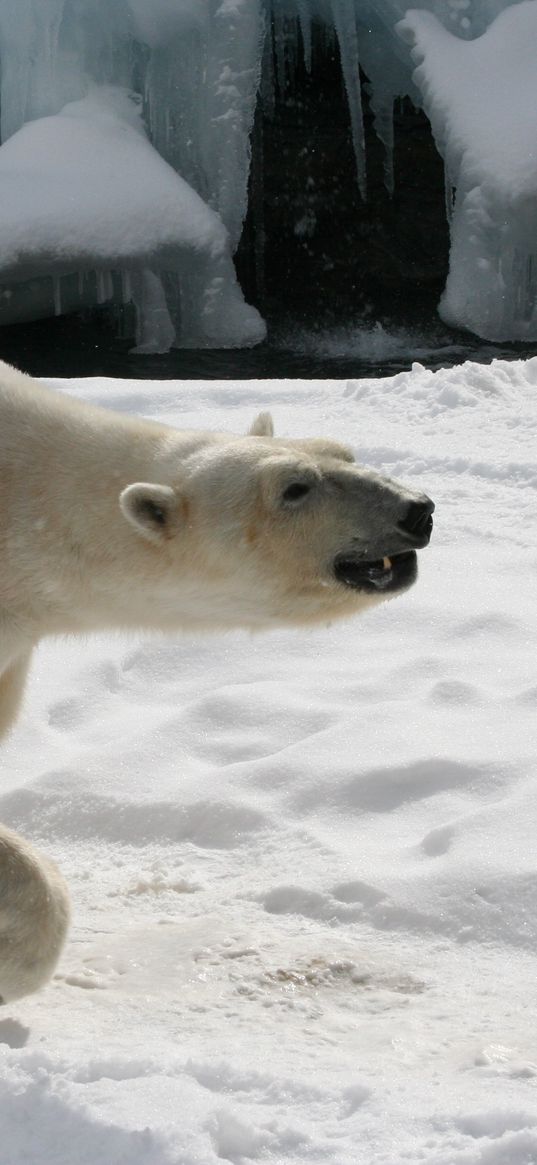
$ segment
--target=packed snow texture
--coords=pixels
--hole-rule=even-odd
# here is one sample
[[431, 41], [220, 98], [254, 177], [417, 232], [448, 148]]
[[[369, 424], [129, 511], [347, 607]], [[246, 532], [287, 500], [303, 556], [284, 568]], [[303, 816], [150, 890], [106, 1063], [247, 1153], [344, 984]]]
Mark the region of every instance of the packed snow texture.
[[57, 978], [44, 992], [0, 1010], [0, 1116], [2, 1165], [245, 1165], [251, 1161], [306, 1165], [527, 1165], [537, 1160], [535, 1017], [537, 1003], [535, 664], [537, 360], [428, 371], [419, 365], [390, 379], [340, 382], [162, 383], [92, 380], [59, 385], [78, 397], [179, 425], [245, 431], [258, 410], [272, 408], [278, 433], [300, 436], [325, 433], [352, 443], [358, 460], [427, 490], [437, 503], [433, 541], [420, 556], [420, 579], [409, 593], [349, 624], [310, 630], [159, 641], [112, 638], [50, 642], [38, 654], [22, 719], [2, 751], [1, 819], [24, 833], [59, 861], [74, 894], [74, 926]]
[[[531, 114], [536, 100], [531, 50], [535, 42], [535, 0], [512, 6], [508, 0], [428, 0], [404, 20], [402, 39], [396, 32], [408, 0], [16, 0], [0, 0], [1, 137], [3, 144], [34, 118], [34, 138], [51, 133], [49, 119], [69, 104], [84, 99], [99, 86], [134, 90], [142, 101], [149, 142], [161, 156], [222, 221], [228, 233], [227, 258], [210, 273], [219, 324], [206, 343], [235, 345], [256, 343], [265, 333], [258, 315], [245, 306], [230, 266], [246, 218], [252, 125], [263, 70], [261, 101], [269, 109], [277, 84], [297, 66], [298, 29], [307, 67], [311, 68], [312, 24], [323, 24], [326, 36], [337, 39], [348, 103], [360, 191], [366, 197], [367, 179], [360, 71], [365, 72], [376, 131], [384, 145], [386, 185], [393, 191], [393, 100], [406, 94], [428, 111], [445, 162], [449, 205], [456, 187], [450, 274], [442, 309], [443, 317], [491, 339], [537, 338], [535, 231], [537, 196], [534, 177], [537, 143]], [[24, 258], [14, 272], [0, 260], [0, 323], [108, 299], [121, 303], [125, 296], [124, 268], [101, 268], [97, 261], [110, 240], [101, 236], [97, 212], [105, 195], [107, 150], [103, 135], [101, 145], [85, 162], [95, 173], [79, 211], [81, 233], [94, 233], [94, 273], [88, 278], [74, 247], [69, 272], [28, 278]], [[187, 263], [180, 276], [173, 263], [163, 276], [158, 254], [148, 267], [143, 254], [138, 261], [138, 342], [141, 350], [200, 342], [191, 322], [192, 304], [199, 302], [199, 289]], [[39, 250], [46, 226], [36, 208], [48, 199], [55, 152], [32, 175], [33, 196], [22, 199], [28, 240]], [[78, 189], [73, 145], [73, 166], [66, 175], [61, 150], [58, 169], [65, 192], [75, 202]], [[4, 228], [0, 216], [0, 240], [6, 238], [13, 205], [9, 204]], [[142, 246], [152, 238], [151, 222], [140, 240]], [[154, 158], [150, 167], [154, 188], [158, 165]], [[266, 30], [273, 30], [274, 53], [268, 45]], [[145, 174], [139, 173], [137, 186], [144, 187]]]

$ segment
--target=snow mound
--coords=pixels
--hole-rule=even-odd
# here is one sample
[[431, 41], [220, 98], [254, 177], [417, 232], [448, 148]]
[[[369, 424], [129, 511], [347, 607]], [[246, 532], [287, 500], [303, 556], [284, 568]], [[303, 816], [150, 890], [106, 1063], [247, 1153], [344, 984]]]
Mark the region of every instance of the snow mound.
[[452, 211], [450, 271], [440, 308], [441, 317], [451, 325], [465, 327], [492, 341], [537, 339], [537, 135], [535, 119], [537, 100], [537, 70], [535, 66], [535, 47], [537, 43], [537, 4], [532, 0], [524, 0], [501, 13], [482, 36], [469, 42], [451, 34], [431, 12], [410, 10], [398, 27], [399, 34], [410, 43], [417, 66], [414, 76], [439, 149], [445, 160], [448, 197], [454, 187], [455, 195]]
[[[138, 351], [167, 351], [172, 344], [229, 347], [255, 343], [264, 337], [265, 328], [256, 310], [245, 304], [236, 280], [227, 232], [220, 218], [154, 149], [147, 137], [141, 117], [141, 101], [124, 89], [105, 86], [93, 88], [84, 99], [66, 104], [58, 114], [27, 123], [0, 148], [0, 179], [3, 194], [0, 212], [0, 281], [10, 288], [0, 295], [0, 324], [20, 319], [24, 299], [32, 305], [26, 311], [40, 316], [48, 299], [51, 314], [114, 298], [136, 305]], [[180, 303], [170, 312], [165, 293], [166, 276], [171, 272], [178, 278]]]

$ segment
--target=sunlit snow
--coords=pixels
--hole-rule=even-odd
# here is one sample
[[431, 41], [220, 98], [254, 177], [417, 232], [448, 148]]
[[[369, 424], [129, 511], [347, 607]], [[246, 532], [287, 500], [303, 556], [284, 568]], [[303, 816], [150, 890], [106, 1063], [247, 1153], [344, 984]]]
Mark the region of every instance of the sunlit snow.
[[415, 589], [359, 620], [318, 630], [158, 640], [109, 638], [51, 642], [39, 650], [22, 719], [2, 751], [1, 817], [58, 859], [73, 891], [74, 925], [57, 977], [43, 992], [0, 1010], [0, 1160], [7, 1165], [250, 1165], [529, 1165], [537, 1160], [535, 1016], [537, 1005], [537, 926], [535, 730], [537, 360], [427, 371], [420, 365], [386, 380], [169, 383], [85, 380], [60, 386], [79, 397], [189, 427], [207, 426], [244, 432], [258, 410], [272, 408], [278, 433], [300, 436], [324, 433], [351, 442], [360, 461], [426, 489], [436, 501], [435, 530]]

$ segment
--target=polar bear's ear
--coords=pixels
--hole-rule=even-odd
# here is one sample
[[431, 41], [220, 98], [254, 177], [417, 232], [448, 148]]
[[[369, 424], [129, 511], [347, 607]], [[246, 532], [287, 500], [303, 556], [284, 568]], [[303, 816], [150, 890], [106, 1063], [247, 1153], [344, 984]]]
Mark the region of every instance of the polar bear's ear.
[[262, 412], [254, 420], [248, 432], [248, 435], [264, 437], [274, 437], [274, 427], [271, 414], [267, 412]]
[[120, 509], [127, 520], [143, 537], [155, 542], [166, 540], [174, 535], [177, 525], [177, 496], [170, 487], [149, 483], [134, 483], [125, 488], [120, 495], [119, 500]]

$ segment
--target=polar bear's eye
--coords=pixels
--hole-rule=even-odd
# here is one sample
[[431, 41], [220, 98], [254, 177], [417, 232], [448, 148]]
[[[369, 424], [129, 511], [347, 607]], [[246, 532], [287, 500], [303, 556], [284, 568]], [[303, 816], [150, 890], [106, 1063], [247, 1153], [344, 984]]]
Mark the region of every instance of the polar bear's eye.
[[284, 491], [282, 497], [284, 502], [294, 502], [300, 500], [311, 491], [311, 485], [304, 482], [296, 482], [289, 485]]

